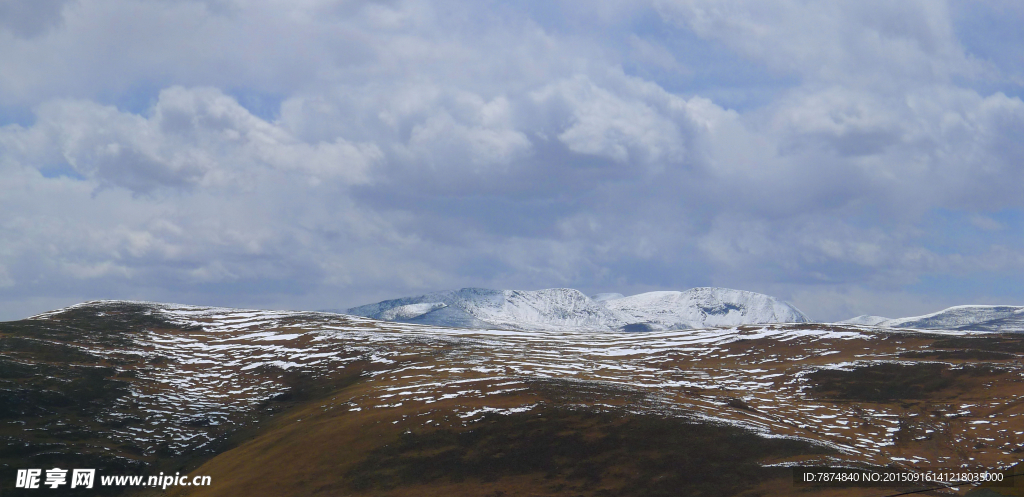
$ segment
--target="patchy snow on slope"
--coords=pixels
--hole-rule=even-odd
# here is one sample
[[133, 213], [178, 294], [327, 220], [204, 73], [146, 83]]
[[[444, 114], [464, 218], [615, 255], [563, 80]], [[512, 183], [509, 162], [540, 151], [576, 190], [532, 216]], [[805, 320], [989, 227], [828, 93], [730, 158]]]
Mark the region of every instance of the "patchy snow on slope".
[[679, 329], [730, 326], [747, 324], [782, 323], [791, 322], [802, 323], [811, 321], [803, 313], [791, 305], [766, 295], [747, 291], [705, 287], [681, 291], [658, 291], [605, 301], [605, 306], [624, 315], [634, 323], [645, 324], [654, 329]]
[[[30, 318], [48, 321], [71, 309], [92, 309], [96, 315], [154, 316], [153, 326], [132, 332], [123, 346], [87, 347], [90, 353], [108, 357], [141, 356], [128, 385], [132, 394], [119, 403], [120, 412], [142, 413], [108, 429], [111, 440], [179, 451], [201, 450], [217, 440], [209, 426], [230, 426], [290, 388], [284, 380], [286, 372], [322, 377], [369, 362], [363, 387], [324, 401], [323, 410], [361, 411], [421, 403], [424, 426], [441, 411], [431, 411], [431, 404], [455, 399], [467, 401], [446, 406], [467, 423], [489, 412], [521, 412], [537, 405], [535, 396], [520, 404], [510, 404], [507, 392], [526, 391], [546, 382], [577, 393], [598, 386], [608, 392], [578, 405], [596, 408], [626, 406], [631, 412], [694, 416], [711, 421], [737, 424], [770, 436], [806, 438], [839, 449], [844, 456], [874, 466], [909, 460], [935, 467], [972, 462], [978, 454], [986, 456], [986, 467], [1005, 467], [1018, 461], [1019, 431], [1009, 431], [1021, 411], [1018, 388], [1004, 388], [999, 396], [981, 390], [954, 403], [943, 400], [942, 417], [931, 417], [923, 406], [918, 415], [899, 403], [854, 405], [807, 395], [809, 373], [826, 368], [845, 368], [883, 363], [914, 364], [902, 353], [929, 350], [934, 340], [866, 325], [771, 324], [643, 333], [609, 332], [603, 329], [566, 333], [553, 328], [536, 330], [458, 329], [382, 321], [330, 313], [244, 310], [168, 304], [106, 301], [88, 303]], [[556, 322], [560, 311], [568, 314], [563, 322], [577, 323], [591, 306], [572, 291], [549, 290], [534, 292], [468, 290], [446, 297], [483, 317]], [[689, 292], [658, 292], [608, 301], [647, 302], [647, 312], [675, 308], [681, 316], [693, 305], [712, 317], [755, 319], [785, 316], [768, 296], [718, 289], [696, 289]], [[957, 445], [914, 453], [894, 440], [901, 427], [912, 422], [918, 429], [947, 430]], [[1003, 380], [1016, 385], [1024, 375], [1019, 359], [999, 363], [1006, 375]], [[438, 299], [376, 308], [378, 313], [410, 305], [394, 315], [432, 308]], [[986, 333], [950, 330], [927, 333], [966, 337]], [[452, 311], [456, 306], [447, 304], [411, 318]], [[974, 447], [968, 455], [953, 449]], [[742, 398], [743, 408], [729, 403]]]

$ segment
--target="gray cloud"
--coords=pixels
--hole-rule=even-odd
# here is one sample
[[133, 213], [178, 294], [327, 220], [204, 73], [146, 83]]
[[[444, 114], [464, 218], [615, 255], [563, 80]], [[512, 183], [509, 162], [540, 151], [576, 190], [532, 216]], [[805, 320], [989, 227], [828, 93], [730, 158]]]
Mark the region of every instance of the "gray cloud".
[[[940, 274], [976, 280], [1024, 272], [1020, 235], [1024, 105], [1019, 98], [980, 87], [1009, 80], [1017, 69], [974, 55], [958, 37], [956, 9], [934, 1], [901, 4], [665, 1], [642, 4], [607, 1], [586, 9], [570, 2], [518, 5], [406, 0], [390, 2], [147, 2], [131, 0], [82, 0], [50, 7], [47, 24], [29, 33], [1, 32], [0, 105], [31, 109], [32, 121], [0, 127], [1, 206], [6, 216], [0, 223], [0, 314], [11, 317], [86, 298], [119, 297], [253, 306], [342, 307], [408, 293], [471, 285], [524, 288], [562, 286], [621, 293], [712, 284], [768, 292], [793, 300], [816, 319], [841, 319], [848, 312], [896, 315], [902, 302], [909, 314], [956, 299], [999, 298], [989, 294], [922, 295], [914, 285]], [[732, 110], [715, 95], [749, 91], [757, 81], [694, 81], [700, 59], [674, 50], [681, 45], [735, 54], [736, 74], [773, 74], [787, 82], [752, 107]], [[956, 226], [933, 222], [936, 213], [954, 213], [965, 220]], [[248, 94], [271, 104], [258, 110], [246, 103]]]
[[6, 30], [18, 37], [29, 38], [37, 36], [60, 25], [62, 18], [62, 9], [72, 0], [8, 0], [0, 4], [0, 29]]

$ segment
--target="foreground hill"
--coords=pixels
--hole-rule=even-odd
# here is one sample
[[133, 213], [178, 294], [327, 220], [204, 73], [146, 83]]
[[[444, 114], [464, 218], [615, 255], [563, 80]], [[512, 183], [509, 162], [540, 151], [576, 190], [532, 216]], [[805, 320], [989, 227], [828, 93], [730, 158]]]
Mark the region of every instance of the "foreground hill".
[[938, 312], [920, 316], [892, 319], [876, 316], [859, 316], [842, 322], [852, 324], [864, 324], [890, 328], [933, 329], [1014, 332], [1024, 332], [1024, 306], [971, 305], [962, 305], [948, 308]]
[[[8, 496], [16, 468], [96, 468], [99, 474], [155, 475], [160, 471], [212, 476], [213, 486], [168, 489], [171, 495], [748, 495], [781, 496], [795, 492], [788, 465], [926, 468], [1005, 468], [1020, 460], [1024, 434], [1024, 335], [958, 332], [909, 332], [862, 326], [779, 324], [647, 333], [471, 330], [386, 322], [336, 314], [228, 309], [134, 302], [93, 302], [0, 325], [0, 434], [7, 444], [0, 454], [0, 484]], [[877, 489], [833, 489], [799, 488], [801, 495], [886, 495]], [[110, 487], [96, 493], [121, 494], [127, 489]]]
[[591, 298], [574, 289], [552, 289], [529, 291], [467, 288], [455, 291], [441, 292], [392, 300], [347, 309], [346, 313], [375, 319], [453, 327], [522, 330], [545, 330], [642, 331], [789, 322], [801, 323], [811, 321], [795, 307], [769, 296], [752, 292], [717, 288], [696, 288], [681, 292], [671, 291], [652, 292], [626, 297], [619, 294], [602, 294]]

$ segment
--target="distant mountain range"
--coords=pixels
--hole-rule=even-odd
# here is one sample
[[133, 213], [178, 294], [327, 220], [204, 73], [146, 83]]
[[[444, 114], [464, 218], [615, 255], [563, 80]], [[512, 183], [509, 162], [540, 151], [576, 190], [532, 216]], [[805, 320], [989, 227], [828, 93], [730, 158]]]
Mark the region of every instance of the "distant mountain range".
[[[460, 328], [553, 331], [651, 331], [696, 329], [772, 323], [809, 323], [813, 321], [793, 305], [768, 295], [748, 291], [709, 287], [700, 287], [682, 291], [657, 291], [628, 296], [617, 293], [604, 293], [588, 296], [576, 289], [560, 288], [528, 291], [466, 288], [401, 298], [350, 308], [340, 312], [380, 320]], [[978, 331], [1024, 332], [1024, 306], [964, 305], [921, 316], [897, 318], [862, 315], [837, 323], [888, 328]]]
[[928, 329], [1015, 332], [1024, 332], [1024, 306], [969, 305], [952, 307], [933, 313], [920, 316], [890, 319], [884, 317], [863, 315], [843, 321], [841, 323], [893, 328]]
[[450, 327], [525, 330], [652, 331], [775, 323], [805, 323], [810, 321], [806, 315], [792, 305], [760, 293], [720, 288], [695, 288], [684, 291], [656, 291], [626, 297], [620, 294], [601, 294], [590, 297], [575, 289], [561, 288], [530, 291], [465, 288], [460, 290], [440, 292], [385, 301], [347, 309], [345, 313], [376, 319]]

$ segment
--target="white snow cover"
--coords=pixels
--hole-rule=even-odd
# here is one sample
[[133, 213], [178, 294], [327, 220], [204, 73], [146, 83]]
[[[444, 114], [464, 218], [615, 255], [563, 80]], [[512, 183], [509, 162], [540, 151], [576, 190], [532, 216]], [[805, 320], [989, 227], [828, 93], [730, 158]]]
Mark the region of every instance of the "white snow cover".
[[703, 287], [682, 291], [658, 291], [604, 301], [607, 307], [624, 315], [632, 322], [645, 324], [654, 329], [679, 329], [730, 326], [767, 323], [810, 322], [806, 315], [791, 305], [764, 294], [739, 290]]
[[380, 319], [392, 321], [409, 319], [417, 317], [437, 309], [448, 306], [442, 302], [432, 302], [430, 303], [421, 303], [398, 306], [387, 310], [381, 313]]
[[415, 297], [396, 299], [348, 309], [347, 313], [376, 319], [468, 328], [493, 328], [519, 330], [593, 330], [604, 331], [616, 329], [626, 324], [620, 315], [604, 307], [577, 290], [562, 288], [530, 291], [465, 288], [457, 291], [441, 292]]
[[626, 324], [618, 314], [610, 311], [577, 290], [564, 288], [530, 291], [506, 290], [501, 291], [503, 298], [496, 305], [483, 305], [478, 301], [466, 301], [466, 310], [479, 319], [503, 328], [516, 329], [583, 329], [587, 330], [617, 328]]
[[964, 305], [951, 307], [934, 313], [919, 316], [889, 319], [882, 318], [875, 322], [856, 322], [865, 318], [875, 318], [868, 316], [860, 316], [841, 322], [843, 323], [871, 325], [892, 328], [941, 329], [1016, 332], [1024, 332], [1024, 306], [974, 305]]
[[376, 319], [473, 328], [494, 328], [518, 330], [534, 330], [643, 331], [788, 322], [809, 322], [808, 318], [793, 306], [766, 295], [746, 291], [715, 288], [696, 288], [681, 292], [675, 291], [653, 292], [627, 297], [617, 294], [600, 294], [591, 298], [574, 289], [563, 288], [528, 291], [467, 288], [462, 290], [391, 300], [349, 309], [347, 313]]
[[875, 326], [886, 321], [890, 320], [890, 318], [879, 316], [865, 315], [861, 315], [856, 317], [840, 321], [837, 323], [850, 324], [871, 326]]

